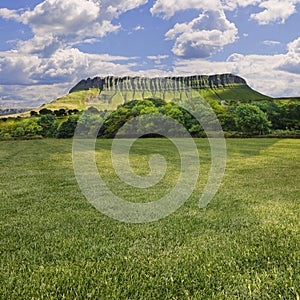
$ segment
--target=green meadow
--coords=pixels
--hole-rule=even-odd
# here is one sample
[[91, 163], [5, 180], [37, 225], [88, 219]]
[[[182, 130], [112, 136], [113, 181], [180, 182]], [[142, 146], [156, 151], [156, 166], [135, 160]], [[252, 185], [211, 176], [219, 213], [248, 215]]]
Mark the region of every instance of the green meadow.
[[[196, 139], [200, 160], [200, 176], [195, 190], [186, 203], [173, 214], [156, 222], [145, 224], [126, 224], [107, 217], [92, 207], [81, 193], [74, 174], [72, 162], [72, 139], [59, 140], [53, 139], [0, 142], [0, 299], [255, 299], [300, 299], [300, 223], [300, 193], [299, 186], [300, 164], [300, 139], [261, 139], [227, 139], [227, 167], [223, 181], [217, 194], [205, 209], [198, 209], [198, 203], [206, 182], [210, 165], [209, 145], [207, 139]], [[115, 175], [110, 158], [111, 140], [98, 139], [96, 146], [96, 158], [99, 172], [112, 191], [128, 201], [141, 202], [160, 198], [174, 187], [179, 175], [179, 156], [171, 142], [166, 139], [140, 139], [135, 142], [130, 153], [132, 168], [138, 175], [149, 173], [148, 159], [157, 152], [165, 157], [168, 165], [165, 177], [154, 187], [143, 190], [127, 186]]]

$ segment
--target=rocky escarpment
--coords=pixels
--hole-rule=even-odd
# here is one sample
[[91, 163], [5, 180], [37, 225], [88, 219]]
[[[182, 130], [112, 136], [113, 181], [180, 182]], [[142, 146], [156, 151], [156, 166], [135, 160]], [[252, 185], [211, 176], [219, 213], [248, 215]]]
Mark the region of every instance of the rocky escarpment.
[[230, 74], [219, 74], [217, 75], [200, 75], [188, 76], [166, 77], [157, 77], [153, 78], [141, 77], [129, 77], [131, 76], [119, 77], [111, 76], [90, 78], [82, 80], [71, 89], [70, 93], [78, 91], [87, 90], [92, 88], [96, 88], [102, 91], [114, 89], [131, 91], [133, 90], [137, 91], [146, 90], [176, 90], [186, 88], [198, 89], [199, 90], [203, 89], [226, 88], [235, 85], [247, 85], [246, 81], [242, 78], [238, 76]]

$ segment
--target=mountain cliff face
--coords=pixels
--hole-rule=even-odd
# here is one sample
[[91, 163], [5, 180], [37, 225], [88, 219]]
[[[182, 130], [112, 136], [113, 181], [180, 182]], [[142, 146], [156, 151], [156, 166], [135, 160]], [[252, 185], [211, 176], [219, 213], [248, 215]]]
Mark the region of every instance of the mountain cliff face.
[[[57, 99], [46, 105], [45, 107], [52, 110], [62, 109], [74, 109], [83, 110], [88, 107], [92, 106], [96, 107], [100, 110], [114, 110], [120, 105], [133, 100], [142, 100], [150, 98], [154, 98], [161, 99], [167, 102], [182, 103], [197, 95], [207, 101], [253, 101], [271, 98], [258, 92], [249, 87], [244, 79], [238, 76], [230, 74], [219, 74], [210, 76], [206, 75], [149, 78], [145, 77], [132, 77], [128, 76], [120, 77], [112, 76], [89, 78], [81, 81], [72, 88], [68, 94]], [[194, 90], [197, 93], [193, 94]]]
[[147, 90], [176, 90], [186, 88], [191, 88], [199, 90], [210, 89], [227, 88], [231, 86], [247, 86], [246, 80], [238, 76], [230, 74], [219, 74], [217, 75], [202, 75], [170, 77], [159, 77], [155, 78], [139, 77], [132, 77], [128, 76], [124, 77], [117, 77], [113, 76], [89, 78], [85, 80], [82, 80], [69, 91], [71, 93], [84, 90], [88, 90], [92, 88], [96, 88], [102, 91], [105, 90], [110, 90], [114, 89], [131, 91], [134, 90], [138, 91]]

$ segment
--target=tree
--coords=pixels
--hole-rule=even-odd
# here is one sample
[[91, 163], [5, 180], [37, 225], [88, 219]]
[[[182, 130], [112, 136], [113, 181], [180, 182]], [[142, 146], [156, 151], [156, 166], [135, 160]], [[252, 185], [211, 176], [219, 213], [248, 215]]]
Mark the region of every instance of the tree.
[[37, 115], [39, 114], [35, 111], [31, 111], [30, 113], [31, 117], [39, 116]]
[[42, 115], [37, 121], [39, 125], [43, 128], [41, 134], [44, 137], [54, 137], [56, 136], [56, 132], [58, 125], [58, 124], [54, 115], [50, 114], [46, 114], [48, 115]]
[[78, 121], [78, 127], [79, 131], [78, 133], [82, 136], [86, 136], [86, 137], [90, 136], [93, 137], [97, 136], [99, 128], [102, 125], [103, 119], [99, 112], [99, 110], [97, 114], [95, 111], [87, 110], [82, 114]]
[[218, 109], [214, 109], [214, 110], [219, 121], [222, 127], [223, 131], [229, 132], [236, 131], [237, 131], [237, 129], [235, 119], [235, 114], [236, 106], [230, 105], [222, 105], [224, 106], [220, 106]]
[[61, 108], [62, 109], [56, 110], [55, 109], [53, 113], [58, 117], [67, 116], [67, 113], [65, 109]]
[[19, 127], [16, 127], [13, 133], [13, 136], [16, 137], [21, 137], [25, 136], [25, 132], [22, 126], [17, 126]]
[[33, 119], [29, 119], [23, 122], [23, 128], [25, 132], [25, 136], [30, 136], [30, 137], [38, 135], [40, 135], [43, 129], [37, 122], [37, 120]]
[[20, 137], [24, 136], [31, 137], [36, 136], [41, 134], [43, 128], [38, 124], [36, 119], [26, 119], [25, 121], [21, 120], [14, 121], [8, 129], [10, 134], [15, 137]]
[[58, 129], [57, 136], [59, 138], [69, 138], [74, 136], [75, 128], [76, 130], [77, 122], [79, 117], [76, 114], [75, 116], [71, 116], [64, 122], [60, 125]]
[[241, 104], [237, 107], [236, 112], [235, 120], [238, 130], [239, 130], [244, 133], [251, 134], [262, 134], [269, 130], [270, 124], [266, 114], [258, 107], [254, 105], [248, 104]]
[[70, 115], [79, 113], [79, 110], [77, 109], [71, 109], [69, 110], [68, 111], [69, 116]]
[[39, 113], [41, 115], [45, 115], [54, 113], [49, 109], [45, 108], [44, 108], [40, 110]]

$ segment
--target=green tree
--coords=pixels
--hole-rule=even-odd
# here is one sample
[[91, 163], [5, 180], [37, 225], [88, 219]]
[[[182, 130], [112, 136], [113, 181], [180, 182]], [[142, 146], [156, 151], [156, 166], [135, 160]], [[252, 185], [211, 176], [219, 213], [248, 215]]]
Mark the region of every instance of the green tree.
[[262, 134], [268, 131], [269, 128], [271, 124], [270, 123], [267, 117], [266, 113], [265, 113], [258, 107], [254, 105], [248, 104], [241, 104], [237, 107], [236, 112], [235, 120], [238, 130], [239, 130], [244, 133], [251, 134]]
[[25, 132], [25, 136], [33, 137], [34, 136], [40, 135], [43, 129], [37, 122], [37, 120], [33, 119], [29, 119], [23, 122], [23, 127]]
[[57, 136], [59, 138], [69, 138], [74, 136], [75, 128], [76, 130], [77, 123], [79, 116], [77, 115], [72, 115], [64, 122], [58, 127]]
[[38, 114], [36, 111], [31, 111], [30, 113], [31, 117], [35, 117], [39, 115]]
[[235, 119], [235, 112], [237, 107], [232, 105], [224, 105], [214, 110], [219, 121], [222, 127], [223, 131], [230, 132], [237, 131], [237, 129]]
[[58, 110], [54, 110], [53, 114], [58, 117], [60, 117], [67, 116], [68, 114], [66, 110], [62, 108]]
[[42, 136], [45, 137], [55, 137], [58, 125], [58, 124], [54, 115], [50, 114], [46, 114], [48, 115], [43, 115], [39, 118], [37, 122], [43, 129], [41, 133]]
[[177, 107], [175, 105], [173, 106], [167, 105], [166, 108], [166, 116], [167, 116], [177, 121], [182, 124], [184, 124], [185, 123], [184, 116], [183, 112]]
[[25, 136], [25, 132], [22, 126], [17, 126], [14, 131], [13, 134], [14, 137], [21, 137]]
[[42, 108], [44, 109], [39, 110], [39, 114], [42, 115], [52, 114], [53, 113], [52, 110], [46, 108]]
[[97, 132], [99, 128], [103, 122], [103, 119], [98, 110], [98, 113], [87, 110], [81, 116], [78, 121], [79, 134], [86, 137], [91, 136], [93, 137], [97, 135], [98, 132]]

